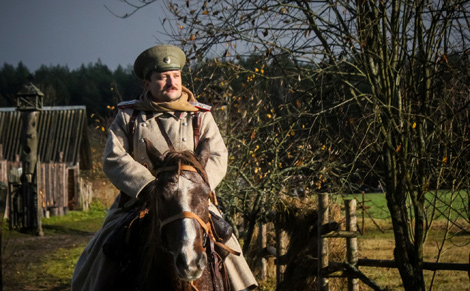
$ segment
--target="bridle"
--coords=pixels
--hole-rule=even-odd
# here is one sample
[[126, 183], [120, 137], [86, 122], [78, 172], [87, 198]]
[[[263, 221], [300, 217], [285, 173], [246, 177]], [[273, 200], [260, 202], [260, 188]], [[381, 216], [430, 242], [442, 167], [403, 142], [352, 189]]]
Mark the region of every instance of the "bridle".
[[[215, 245], [219, 246], [234, 255], [239, 256], [240, 253], [217, 241], [214, 236], [211, 225], [211, 215], [209, 212], [209, 220], [207, 223], [196, 214], [190, 211], [183, 211], [160, 222], [160, 234], [161, 236], [163, 227], [175, 221], [182, 219], [195, 219], [201, 227], [203, 231], [203, 237], [202, 246], [205, 251], [208, 251], [213, 265], [212, 270], [212, 275], [221, 278], [225, 287], [229, 286], [228, 278], [225, 274], [225, 280], [221, 273], [223, 268], [221, 269], [218, 267], [221, 262], [223, 265], [223, 260], [215, 250]], [[179, 176], [181, 171], [186, 171], [195, 172], [203, 176], [194, 166], [179, 163], [178, 165], [165, 167], [161, 168], [156, 171], [155, 176], [158, 180], [158, 175], [163, 172], [178, 171]], [[190, 284], [192, 291], [199, 291], [194, 284], [194, 280]]]
[[[162, 228], [170, 223], [178, 220], [187, 218], [191, 219], [195, 219], [197, 221], [204, 231], [203, 247], [206, 245], [207, 238], [212, 235], [211, 231], [210, 221], [205, 222], [196, 214], [190, 211], [183, 211], [179, 213], [168, 218], [164, 220], [160, 223], [160, 234], [162, 229]], [[158, 170], [155, 175], [158, 176], [158, 174], [163, 172], [176, 170], [181, 171], [181, 170], [194, 172], [199, 173], [192, 165], [182, 165], [165, 167]]]

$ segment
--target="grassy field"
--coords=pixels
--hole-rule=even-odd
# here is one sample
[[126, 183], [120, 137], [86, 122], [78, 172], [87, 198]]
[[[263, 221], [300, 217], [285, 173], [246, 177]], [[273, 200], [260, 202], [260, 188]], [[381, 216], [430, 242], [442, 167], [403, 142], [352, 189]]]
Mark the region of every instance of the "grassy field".
[[[463, 214], [468, 219], [470, 216], [469, 210], [467, 207], [470, 194], [468, 191], [461, 191], [456, 193], [452, 193], [449, 191], [441, 191], [437, 192], [428, 192], [426, 195], [425, 210], [426, 208], [428, 217], [431, 217], [431, 206], [435, 206], [434, 217], [436, 219], [444, 219], [447, 217], [451, 217], [451, 219], [455, 219], [459, 218], [459, 214]], [[388, 211], [386, 198], [385, 197], [385, 193], [367, 193], [363, 194], [347, 195], [343, 197], [336, 197], [337, 203], [342, 203], [342, 199], [350, 199], [354, 198], [358, 201], [358, 205], [363, 204], [368, 207], [366, 216], [376, 219], [389, 219], [390, 215]]]
[[[431, 214], [430, 209], [431, 202], [436, 206], [435, 219], [429, 232], [424, 248], [424, 262], [436, 262], [440, 253], [439, 262], [468, 264], [470, 252], [470, 227], [465, 210], [465, 201], [468, 201], [467, 192], [462, 192], [455, 194], [444, 191], [437, 193], [428, 192], [426, 198], [426, 207], [429, 218]], [[365, 231], [358, 239], [359, 243], [359, 257], [380, 260], [393, 260], [394, 238], [389, 214], [384, 193], [367, 193], [369, 194], [350, 195], [345, 198], [354, 198], [358, 200], [358, 207], [363, 202], [367, 209], [363, 212], [358, 208], [358, 228]], [[433, 290], [470, 290], [470, 282], [469, 273], [462, 271], [424, 271], [427, 291], [433, 279]], [[376, 282], [379, 286], [386, 287], [390, 290], [403, 290], [398, 269], [361, 267], [361, 271]], [[445, 217], [452, 217], [455, 223], [446, 233], [447, 226]], [[464, 216], [459, 216], [447, 206], [450, 205]], [[446, 241], [442, 243], [445, 235]], [[439, 199], [434, 201], [435, 196]]]
[[[366, 219], [365, 224], [365, 231], [364, 235], [358, 238], [359, 246], [359, 257], [363, 258], [387, 260], [393, 260], [394, 238], [391, 226], [388, 220], [376, 220], [383, 232], [379, 230], [376, 226], [370, 219]], [[451, 231], [441, 253], [440, 262], [468, 264], [470, 251], [470, 233], [465, 233]], [[469, 273], [462, 271], [436, 271], [433, 290], [470, 290], [470, 284]], [[380, 286], [389, 290], [403, 290], [398, 270], [393, 268], [382, 268], [360, 267], [360, 270]], [[442, 244], [442, 239], [445, 227], [444, 221], [434, 224], [430, 232], [424, 248], [424, 261], [429, 262], [436, 262], [437, 256], [439, 252], [439, 248]], [[426, 290], [430, 290], [429, 288], [434, 272], [430, 271], [425, 271]]]

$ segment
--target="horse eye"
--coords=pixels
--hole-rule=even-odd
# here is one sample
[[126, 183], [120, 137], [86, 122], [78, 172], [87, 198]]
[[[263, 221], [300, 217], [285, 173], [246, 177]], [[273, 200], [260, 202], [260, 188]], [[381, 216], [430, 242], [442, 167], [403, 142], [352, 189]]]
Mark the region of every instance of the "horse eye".
[[178, 181], [178, 180], [176, 176], [172, 176], [174, 177], [170, 177], [168, 180], [168, 183], [177, 183]]

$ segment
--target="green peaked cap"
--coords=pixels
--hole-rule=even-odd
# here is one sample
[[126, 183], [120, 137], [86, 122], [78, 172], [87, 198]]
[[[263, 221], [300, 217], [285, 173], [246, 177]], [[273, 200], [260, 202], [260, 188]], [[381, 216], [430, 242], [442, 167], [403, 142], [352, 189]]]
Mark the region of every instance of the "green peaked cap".
[[159, 45], [150, 48], [142, 52], [136, 59], [134, 65], [134, 71], [138, 78], [143, 80], [147, 75], [150, 71], [162, 72], [174, 70], [181, 70], [184, 66], [186, 61], [186, 57], [183, 51], [179, 48], [175, 46], [171, 45]]

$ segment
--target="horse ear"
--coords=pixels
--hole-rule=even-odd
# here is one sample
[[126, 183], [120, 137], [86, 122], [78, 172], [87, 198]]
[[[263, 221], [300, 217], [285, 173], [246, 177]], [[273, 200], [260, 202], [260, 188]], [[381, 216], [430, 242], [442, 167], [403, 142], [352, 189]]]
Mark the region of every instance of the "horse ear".
[[197, 158], [203, 167], [205, 168], [207, 162], [210, 156], [210, 140], [207, 138], [200, 140], [197, 147], [195, 151], [195, 154]]
[[145, 144], [146, 142], [146, 147], [147, 153], [151, 162], [152, 162], [154, 168], [155, 168], [159, 167], [157, 166], [163, 163], [163, 157], [151, 142], [146, 138], [144, 138]]

